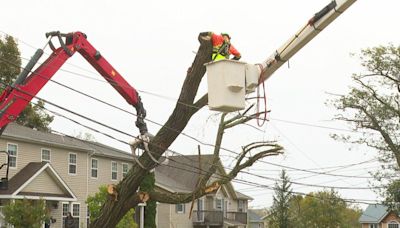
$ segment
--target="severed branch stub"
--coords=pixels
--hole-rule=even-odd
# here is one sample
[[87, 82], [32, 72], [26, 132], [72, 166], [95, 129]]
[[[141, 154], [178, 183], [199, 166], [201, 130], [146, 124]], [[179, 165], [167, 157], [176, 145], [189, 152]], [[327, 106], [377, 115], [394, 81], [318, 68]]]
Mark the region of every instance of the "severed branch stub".
[[118, 193], [115, 185], [113, 184], [109, 184], [107, 187], [107, 193], [111, 196], [113, 201], [118, 201]]
[[205, 188], [204, 192], [207, 194], [215, 192], [219, 189], [221, 185], [220, 186], [219, 182], [214, 182], [213, 184]]
[[148, 201], [150, 198], [149, 194], [146, 192], [138, 192], [138, 196], [139, 200], [140, 203], [144, 203]]

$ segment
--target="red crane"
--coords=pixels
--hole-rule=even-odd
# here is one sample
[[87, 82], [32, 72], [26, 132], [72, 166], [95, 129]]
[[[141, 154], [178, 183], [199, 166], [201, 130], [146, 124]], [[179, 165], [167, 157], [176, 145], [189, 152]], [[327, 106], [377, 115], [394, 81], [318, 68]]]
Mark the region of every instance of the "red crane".
[[[46, 33], [48, 40], [45, 47], [49, 44], [53, 52], [42, 64], [33, 71], [32, 70], [35, 65], [43, 54], [43, 49], [38, 49], [12, 85], [8, 85], [0, 97], [0, 135], [4, 130], [8, 123], [16, 120], [18, 116], [42, 88], [72, 55], [78, 52], [117, 90], [125, 99], [128, 103], [135, 107], [137, 114], [136, 126], [138, 127], [141, 135], [147, 135], [148, 131], [144, 120], [146, 113], [138, 93], [99, 52], [89, 43], [85, 34], [81, 32], [76, 32], [64, 34], [57, 31]], [[52, 42], [52, 37], [58, 37], [61, 46], [56, 49]]]

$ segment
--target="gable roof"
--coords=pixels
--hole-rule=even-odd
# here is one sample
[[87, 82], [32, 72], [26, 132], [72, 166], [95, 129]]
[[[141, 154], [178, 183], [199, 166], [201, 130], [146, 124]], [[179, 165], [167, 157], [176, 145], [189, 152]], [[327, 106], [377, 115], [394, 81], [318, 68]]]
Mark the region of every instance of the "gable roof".
[[35, 130], [18, 124], [13, 122], [8, 125], [5, 130], [1, 136], [1, 138], [16, 140], [50, 146], [71, 149], [88, 153], [92, 153], [97, 156], [102, 156], [123, 159], [132, 159], [132, 154], [100, 143], [82, 140], [78, 139], [74, 137]]
[[[8, 189], [4, 190], [0, 190], [0, 198], [6, 198], [17, 199], [21, 198], [36, 199], [41, 198], [51, 200], [76, 201], [77, 198], [66, 183], [62, 179], [54, 169], [50, 163], [44, 162], [32, 162], [28, 164], [10, 179], [8, 183]], [[55, 184], [59, 186], [64, 193], [65, 194], [55, 194], [43, 192], [24, 192], [23, 190], [31, 183], [40, 175], [44, 173], [44, 172], [48, 172], [49, 175], [55, 183]]]
[[[186, 192], [191, 192], [195, 187], [200, 176], [204, 175], [205, 171], [200, 172], [199, 167], [199, 163], [198, 156], [171, 156], [169, 160], [167, 165], [156, 166], [155, 172], [156, 182], [162, 187], [166, 187], [175, 192], [181, 191]], [[201, 170], [208, 170], [212, 161], [212, 155], [201, 155]]]
[[235, 191], [237, 198], [237, 199], [246, 200], [253, 200], [253, 198], [240, 192], [236, 191]]
[[376, 205], [369, 205], [359, 218], [359, 222], [362, 223], [379, 223], [386, 217], [389, 212], [389, 211], [388, 207], [378, 204], [374, 204]]
[[[170, 158], [167, 165], [156, 166], [155, 171], [156, 185], [168, 191], [173, 192], [191, 192], [196, 186], [198, 179], [203, 175], [204, 175], [211, 165], [214, 157], [211, 153], [207, 155], [201, 155], [200, 160], [198, 155], [170, 156]], [[225, 189], [231, 197], [237, 199], [237, 195], [232, 186], [230, 182], [228, 184], [224, 185]], [[226, 175], [225, 171], [220, 161], [217, 168], [218, 172], [222, 175]], [[199, 168], [201, 164], [201, 173]], [[220, 179], [220, 176], [215, 177]], [[244, 194], [240, 195], [244, 197]]]
[[258, 223], [263, 222], [262, 216], [254, 210], [252, 209], [248, 209], [247, 212], [249, 222]]

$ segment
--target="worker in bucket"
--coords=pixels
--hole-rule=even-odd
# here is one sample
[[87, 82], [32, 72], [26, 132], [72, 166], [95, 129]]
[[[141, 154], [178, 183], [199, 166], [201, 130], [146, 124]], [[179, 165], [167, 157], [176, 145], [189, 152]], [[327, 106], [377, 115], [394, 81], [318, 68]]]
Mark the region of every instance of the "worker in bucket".
[[200, 34], [200, 35], [204, 37], [206, 36], [210, 38], [213, 46], [213, 50], [212, 59], [213, 61], [217, 61], [223, 59], [228, 59], [231, 54], [234, 56], [231, 60], [238, 60], [242, 57], [241, 56], [240, 52], [230, 43], [231, 37], [226, 33], [216, 34], [212, 32], [204, 32]]

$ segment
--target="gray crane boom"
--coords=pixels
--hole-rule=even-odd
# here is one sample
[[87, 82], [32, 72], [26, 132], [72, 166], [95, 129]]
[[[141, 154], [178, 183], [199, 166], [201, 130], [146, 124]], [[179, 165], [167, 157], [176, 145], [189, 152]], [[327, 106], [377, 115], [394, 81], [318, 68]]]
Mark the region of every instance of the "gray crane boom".
[[317, 35], [327, 26], [352, 5], [357, 0], [334, 0], [326, 6], [309, 20], [306, 25], [301, 28], [296, 34], [283, 45], [278, 49], [263, 62], [258, 64], [260, 76], [262, 81], [266, 80], [279, 68], [303, 47]]

